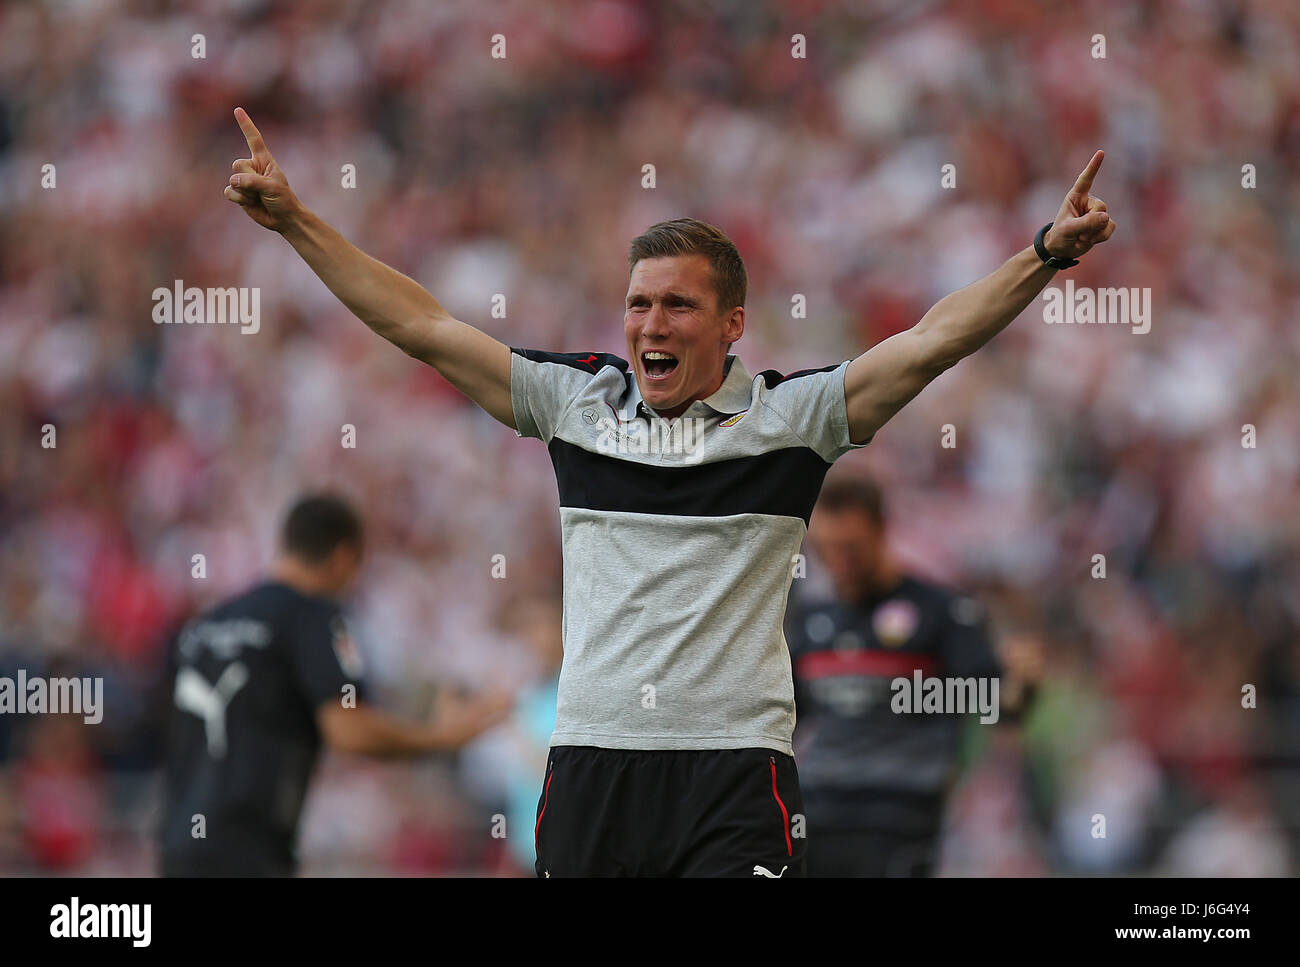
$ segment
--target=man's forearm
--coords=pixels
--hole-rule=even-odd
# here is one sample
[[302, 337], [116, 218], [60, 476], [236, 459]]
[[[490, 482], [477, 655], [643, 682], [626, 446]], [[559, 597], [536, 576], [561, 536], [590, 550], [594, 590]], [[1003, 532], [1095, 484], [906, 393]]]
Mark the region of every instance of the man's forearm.
[[258, 226], [281, 233], [330, 290], [353, 313], [377, 333], [413, 357], [433, 366], [454, 386], [504, 425], [515, 428], [511, 379], [511, 349], [494, 337], [454, 318], [417, 282], [362, 252], [300, 202], [246, 112], [239, 108], [234, 111], [253, 157], [235, 160], [224, 197], [239, 205]]
[[282, 233], [284, 237], [331, 291], [348, 309], [377, 333], [413, 355], [416, 348], [428, 342], [431, 321], [446, 316], [446, 312], [431, 294], [413, 280], [363, 252], [315, 214], [304, 209]]
[[994, 272], [943, 298], [930, 309], [914, 328], [915, 333], [924, 340], [936, 369], [945, 369], [979, 349], [1018, 316], [1048, 284], [1056, 270], [1042, 262], [1031, 246], [1015, 255]]
[[[845, 375], [845, 396], [850, 441], [863, 444], [901, 408], [918, 395], [932, 380], [967, 356], [974, 353], [1017, 317], [1051, 280], [1056, 270], [1040, 259], [1034, 247], [1024, 248], [991, 274], [939, 300], [914, 327], [883, 340], [850, 363]], [[1117, 225], [1109, 216], [1104, 202], [1089, 193], [1105, 154], [1099, 149], [1075, 182], [1041, 242], [1051, 258], [1075, 260], [1112, 235]]]
[[416, 723], [395, 718], [365, 703], [347, 709], [332, 700], [322, 704], [317, 712], [318, 725], [330, 746], [338, 751], [381, 757], [410, 756], [460, 748], [487, 729], [501, 721], [513, 706], [513, 697], [503, 692], [462, 699], [452, 695], [439, 699], [439, 713], [435, 720]]
[[406, 722], [389, 716], [365, 704], [349, 709], [331, 709], [328, 713], [332, 718], [321, 723], [330, 746], [340, 752], [384, 758], [417, 756], [446, 748], [448, 744], [440, 732], [432, 724]]

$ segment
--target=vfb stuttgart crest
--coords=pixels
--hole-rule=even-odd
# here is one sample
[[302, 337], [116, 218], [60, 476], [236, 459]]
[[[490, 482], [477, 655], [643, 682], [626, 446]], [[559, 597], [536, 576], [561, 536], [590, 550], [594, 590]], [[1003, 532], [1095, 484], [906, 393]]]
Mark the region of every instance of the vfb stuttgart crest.
[[916, 631], [920, 618], [919, 608], [910, 601], [904, 600], [891, 600], [880, 605], [872, 615], [872, 626], [877, 638], [884, 646], [899, 647], [908, 641]]

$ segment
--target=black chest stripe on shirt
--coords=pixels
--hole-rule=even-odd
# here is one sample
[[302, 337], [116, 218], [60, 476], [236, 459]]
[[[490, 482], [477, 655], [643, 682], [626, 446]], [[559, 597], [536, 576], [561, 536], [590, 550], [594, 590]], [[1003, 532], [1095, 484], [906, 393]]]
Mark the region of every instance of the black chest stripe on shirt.
[[613, 354], [588, 352], [582, 353], [561, 353], [511, 347], [511, 352], [518, 354], [532, 361], [542, 363], [551, 363], [571, 367], [594, 375], [606, 366], [612, 366], [625, 373], [629, 370], [627, 361]]
[[784, 382], [811, 375], [827, 372], [831, 372], [838, 368], [840, 364], [836, 363], [822, 368], [799, 370], [786, 375], [774, 370], [765, 370], [758, 374], [764, 381], [766, 387], [770, 390]]
[[560, 506], [590, 510], [680, 516], [728, 516], [748, 513], [800, 518], [807, 524], [829, 465], [815, 451], [797, 446], [746, 457], [682, 467], [654, 466], [592, 452], [557, 438], [548, 446], [558, 482]]

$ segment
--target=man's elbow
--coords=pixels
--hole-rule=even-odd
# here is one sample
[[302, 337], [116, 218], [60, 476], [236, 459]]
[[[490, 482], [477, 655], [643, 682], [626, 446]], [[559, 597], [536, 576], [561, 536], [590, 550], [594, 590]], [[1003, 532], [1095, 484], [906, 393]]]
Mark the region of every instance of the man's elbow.
[[429, 317], [420, 317], [397, 324], [388, 339], [407, 355], [414, 359], [436, 367], [440, 361], [437, 349], [439, 344], [437, 337], [439, 326], [437, 320]]
[[916, 324], [912, 331], [916, 338], [917, 350], [913, 358], [913, 367], [921, 378], [927, 383], [953, 367], [975, 349], [965, 341], [950, 334], [949, 329], [926, 317]]

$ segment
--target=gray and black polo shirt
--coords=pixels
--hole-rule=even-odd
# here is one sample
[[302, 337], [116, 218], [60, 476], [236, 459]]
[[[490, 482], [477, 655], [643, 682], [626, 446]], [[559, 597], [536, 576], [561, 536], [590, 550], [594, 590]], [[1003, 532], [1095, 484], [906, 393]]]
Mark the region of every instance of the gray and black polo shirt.
[[694, 403], [676, 420], [663, 420], [644, 403], [627, 361], [610, 353], [563, 354], [512, 348], [511, 391], [517, 433], [546, 442], [557, 477], [562, 531], [564, 583], [563, 658], [552, 744], [628, 749], [700, 750], [763, 747], [790, 754], [795, 710], [790, 660], [782, 627], [794, 564], [825, 474], [834, 460], [857, 446], [849, 441], [844, 382], [848, 363], [784, 375], [770, 370], [752, 378], [738, 356], [728, 355], [724, 382], [712, 396]]

